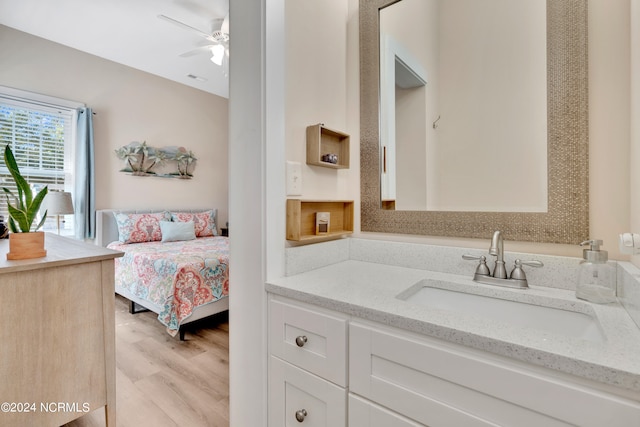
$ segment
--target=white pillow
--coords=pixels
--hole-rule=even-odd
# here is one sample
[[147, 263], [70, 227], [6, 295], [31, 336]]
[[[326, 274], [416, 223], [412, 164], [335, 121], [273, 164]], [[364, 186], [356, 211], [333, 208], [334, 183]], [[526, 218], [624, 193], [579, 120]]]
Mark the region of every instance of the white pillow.
[[195, 234], [194, 221], [184, 222], [180, 222], [160, 221], [160, 225], [162, 236], [161, 242], [182, 241], [192, 240], [196, 238]]

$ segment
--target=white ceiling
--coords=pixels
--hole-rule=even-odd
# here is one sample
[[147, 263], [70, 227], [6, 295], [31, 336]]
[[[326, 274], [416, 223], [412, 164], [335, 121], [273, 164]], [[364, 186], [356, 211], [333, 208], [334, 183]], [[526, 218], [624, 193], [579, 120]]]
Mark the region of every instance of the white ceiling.
[[[228, 79], [221, 68], [210, 61], [211, 55], [202, 54], [186, 57], [178, 56], [207, 42], [203, 37], [192, 31], [158, 18], [162, 14], [208, 33], [212, 33], [215, 19], [223, 18], [228, 12], [228, 0], [0, 0], [0, 24], [28, 33], [116, 62], [224, 97], [228, 99]], [[189, 73], [207, 80], [201, 81], [187, 77]]]

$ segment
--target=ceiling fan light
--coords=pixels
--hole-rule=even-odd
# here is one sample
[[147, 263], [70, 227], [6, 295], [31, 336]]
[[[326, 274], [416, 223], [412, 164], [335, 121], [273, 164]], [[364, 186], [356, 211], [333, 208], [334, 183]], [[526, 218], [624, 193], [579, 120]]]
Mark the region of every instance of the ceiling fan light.
[[225, 52], [225, 49], [223, 45], [216, 45], [212, 47], [211, 48], [212, 55], [211, 60], [212, 62], [219, 66], [223, 65], [222, 64]]

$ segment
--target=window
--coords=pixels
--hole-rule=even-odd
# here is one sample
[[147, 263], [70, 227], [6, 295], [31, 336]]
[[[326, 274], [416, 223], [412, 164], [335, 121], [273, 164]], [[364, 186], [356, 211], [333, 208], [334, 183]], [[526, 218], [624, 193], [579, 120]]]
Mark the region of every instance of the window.
[[[10, 144], [21, 172], [32, 186], [35, 193], [46, 185], [50, 191], [56, 190], [73, 192], [73, 151], [76, 121], [76, 103], [0, 87], [0, 147], [3, 151], [6, 145]], [[15, 185], [3, 161], [0, 161], [0, 185], [16, 192]], [[61, 217], [61, 234], [73, 235], [73, 222], [70, 217], [67, 222]], [[45, 231], [57, 231], [57, 222], [55, 217], [48, 217], [44, 227]], [[3, 193], [0, 199], [0, 215], [4, 215], [5, 223], [8, 219], [7, 203]]]

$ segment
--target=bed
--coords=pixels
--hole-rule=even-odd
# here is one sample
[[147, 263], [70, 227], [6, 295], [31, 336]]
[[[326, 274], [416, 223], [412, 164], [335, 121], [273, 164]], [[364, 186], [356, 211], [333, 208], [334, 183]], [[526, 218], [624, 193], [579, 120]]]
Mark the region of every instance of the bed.
[[217, 211], [213, 209], [119, 210], [108, 209], [96, 211], [96, 244], [124, 252], [124, 256], [115, 261], [115, 291], [130, 301], [130, 312], [137, 312], [136, 306], [158, 313], [158, 319], [172, 336], [179, 334], [184, 341], [185, 324], [228, 310], [228, 294], [229, 290], [228, 275], [228, 238], [217, 234]]

